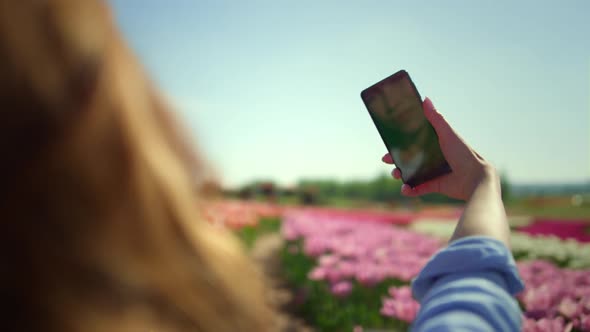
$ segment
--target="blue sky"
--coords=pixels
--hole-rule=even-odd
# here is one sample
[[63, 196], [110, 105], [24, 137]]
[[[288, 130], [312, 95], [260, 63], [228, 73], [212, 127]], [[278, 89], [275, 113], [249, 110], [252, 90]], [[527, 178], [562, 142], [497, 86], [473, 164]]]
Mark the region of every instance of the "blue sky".
[[359, 97], [361, 90], [400, 69], [408, 70], [422, 96], [428, 96], [467, 141], [516, 183], [577, 182], [590, 179], [590, 36], [590, 1], [226, 1], [112, 0], [112, 5], [120, 27], [140, 59], [176, 106], [185, 124], [226, 185], [235, 186], [256, 179], [273, 179], [282, 184], [291, 184], [302, 178], [364, 179], [391, 170], [379, 160], [385, 149]]

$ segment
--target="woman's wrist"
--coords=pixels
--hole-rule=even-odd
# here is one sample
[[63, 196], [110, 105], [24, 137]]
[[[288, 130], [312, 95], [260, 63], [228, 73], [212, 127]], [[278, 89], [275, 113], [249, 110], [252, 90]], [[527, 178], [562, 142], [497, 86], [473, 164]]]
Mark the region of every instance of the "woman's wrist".
[[478, 187], [483, 185], [490, 186], [497, 188], [498, 194], [501, 196], [500, 182], [498, 174], [496, 170], [493, 166], [488, 163], [482, 163], [478, 169], [475, 173], [470, 182], [471, 186], [470, 190], [468, 191], [469, 195], [467, 200], [469, 200]]
[[466, 204], [465, 209], [452, 237], [451, 241], [467, 236], [476, 235], [490, 236], [501, 241], [510, 247], [509, 240], [509, 230], [506, 219], [506, 215], [501, 197], [500, 177], [494, 167], [486, 163], [480, 170], [476, 180], [473, 181], [473, 189]]

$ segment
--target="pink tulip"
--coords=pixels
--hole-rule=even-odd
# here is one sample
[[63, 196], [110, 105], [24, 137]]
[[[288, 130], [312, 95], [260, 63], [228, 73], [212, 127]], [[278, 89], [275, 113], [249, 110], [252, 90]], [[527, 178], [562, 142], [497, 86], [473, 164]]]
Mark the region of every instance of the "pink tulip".
[[288, 241], [292, 241], [296, 240], [299, 236], [298, 232], [293, 228], [289, 227], [283, 227], [281, 231], [281, 235]]
[[379, 281], [377, 276], [374, 272], [374, 271], [367, 269], [369, 270], [365, 270], [357, 271], [356, 274], [356, 278], [361, 285], [368, 287], [374, 286]]
[[349, 261], [340, 261], [336, 267], [342, 276], [342, 277], [347, 278], [354, 276], [356, 268], [354, 264]]
[[527, 310], [535, 311], [544, 310], [548, 310], [552, 305], [553, 299], [553, 295], [548, 287], [540, 287], [542, 288], [526, 290], [523, 300], [525, 304]]
[[318, 260], [319, 264], [323, 266], [327, 266], [331, 267], [337, 265], [340, 259], [337, 255], [331, 254], [323, 254]]
[[349, 295], [351, 293], [352, 289], [352, 284], [348, 281], [341, 281], [332, 285], [331, 290], [332, 294], [333, 294], [338, 297], [345, 297]]
[[582, 298], [590, 298], [590, 286], [578, 284], [573, 291], [575, 297]]
[[390, 287], [388, 291], [391, 296], [396, 299], [413, 299], [412, 294], [411, 287], [407, 286], [402, 286], [400, 287]]
[[316, 267], [310, 271], [308, 275], [308, 278], [311, 280], [323, 280], [325, 279], [327, 275], [327, 271], [325, 268], [321, 267]]
[[565, 324], [562, 316], [557, 318], [544, 318], [537, 321], [532, 319], [525, 319], [523, 323], [523, 332], [563, 332], [565, 328]]
[[582, 310], [582, 306], [578, 303], [569, 297], [565, 297], [567, 298], [562, 299], [558, 306], [558, 311], [564, 316], [569, 319], [571, 319], [580, 314]]
[[414, 320], [419, 310], [420, 306], [417, 302], [413, 301], [399, 301], [395, 307], [397, 319], [398, 318], [403, 321], [410, 323]]
[[326, 279], [331, 283], [335, 283], [343, 279], [344, 279], [344, 277], [341, 272], [337, 269], [336, 268], [328, 267], [327, 270]]
[[382, 307], [380, 313], [384, 316], [395, 318], [402, 320], [406, 322], [412, 322], [415, 318], [418, 312], [420, 307], [419, 303], [411, 299], [384, 299]]
[[382, 306], [380, 310], [380, 314], [383, 316], [392, 318], [396, 318], [396, 313], [393, 305], [389, 306]]
[[325, 252], [327, 248], [326, 241], [325, 242], [323, 238], [316, 237], [312, 237], [305, 240], [303, 250], [305, 254], [312, 257], [316, 257], [320, 255]]
[[411, 289], [409, 286], [404, 286], [400, 287], [389, 287], [388, 293], [393, 297], [389, 298], [383, 298], [382, 307], [380, 311], [382, 315], [399, 319], [408, 322], [412, 322], [417, 314], [420, 307], [419, 303], [412, 298]]

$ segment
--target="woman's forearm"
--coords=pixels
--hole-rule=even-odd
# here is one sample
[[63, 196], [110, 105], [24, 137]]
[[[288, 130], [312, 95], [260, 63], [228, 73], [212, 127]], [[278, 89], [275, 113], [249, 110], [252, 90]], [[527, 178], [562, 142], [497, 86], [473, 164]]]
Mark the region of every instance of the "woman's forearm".
[[467, 202], [463, 213], [449, 242], [465, 237], [478, 235], [481, 236], [488, 236], [496, 239], [502, 242], [510, 249], [509, 237], [510, 231], [508, 226], [506, 214], [501, 196], [501, 190], [500, 179], [496, 171], [491, 167], [486, 167], [471, 196]]

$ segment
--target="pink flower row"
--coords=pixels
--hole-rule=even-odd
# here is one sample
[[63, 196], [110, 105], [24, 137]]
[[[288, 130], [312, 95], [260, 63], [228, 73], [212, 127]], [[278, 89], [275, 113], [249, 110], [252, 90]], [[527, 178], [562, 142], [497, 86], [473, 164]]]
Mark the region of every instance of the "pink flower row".
[[284, 237], [288, 240], [303, 239], [303, 252], [308, 256], [318, 258], [318, 264], [309, 274], [309, 278], [313, 280], [326, 280], [332, 285], [336, 285], [339, 281], [355, 280], [364, 285], [370, 286], [389, 278], [408, 281], [417, 274], [431, 256], [435, 252], [442, 246], [438, 239], [405, 230], [382, 222], [369, 219], [360, 219], [353, 214], [348, 216], [340, 215], [332, 216], [326, 213], [317, 215], [312, 212], [299, 212], [290, 212], [284, 219], [281, 230]]

